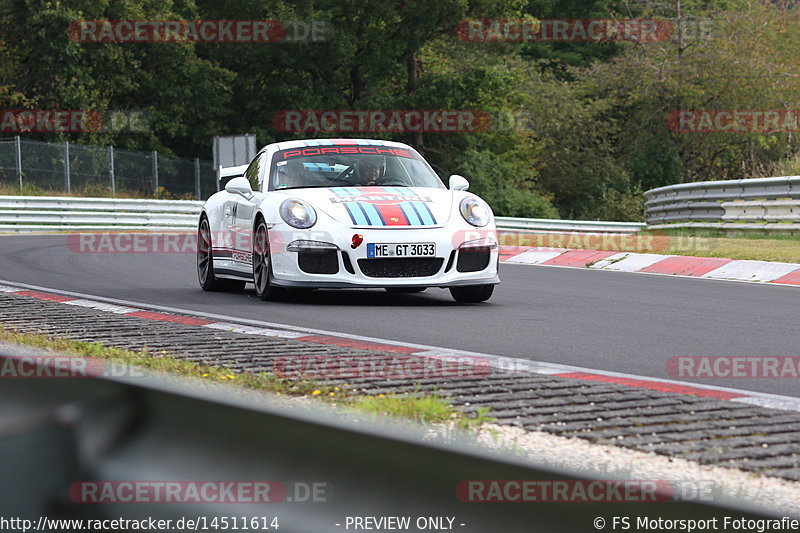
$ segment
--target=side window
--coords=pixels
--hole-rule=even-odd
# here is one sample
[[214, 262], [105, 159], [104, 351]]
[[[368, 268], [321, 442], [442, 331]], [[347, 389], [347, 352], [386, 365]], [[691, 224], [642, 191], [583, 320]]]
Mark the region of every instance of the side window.
[[259, 154], [249, 166], [245, 172], [244, 177], [247, 178], [253, 191], [261, 191], [261, 186], [262, 166], [265, 156], [264, 154]]

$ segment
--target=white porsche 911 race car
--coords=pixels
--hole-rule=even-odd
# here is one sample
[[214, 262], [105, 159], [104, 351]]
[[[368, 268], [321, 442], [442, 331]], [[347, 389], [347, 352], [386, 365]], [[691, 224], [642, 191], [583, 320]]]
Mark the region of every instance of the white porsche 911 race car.
[[448, 288], [458, 302], [483, 302], [490, 298], [498, 279], [498, 245], [493, 215], [488, 205], [476, 195], [466, 192], [468, 181], [459, 175], [449, 177], [449, 191], [421, 155], [405, 144], [387, 141], [351, 139], [281, 141], [262, 148], [241, 176], [228, 181], [224, 189], [207, 199], [199, 219], [197, 265], [199, 281], [203, 289], [242, 291], [246, 282], [253, 282], [257, 296], [264, 300], [276, 299], [288, 289], [339, 288], [383, 288], [390, 292], [418, 292], [430, 287]]

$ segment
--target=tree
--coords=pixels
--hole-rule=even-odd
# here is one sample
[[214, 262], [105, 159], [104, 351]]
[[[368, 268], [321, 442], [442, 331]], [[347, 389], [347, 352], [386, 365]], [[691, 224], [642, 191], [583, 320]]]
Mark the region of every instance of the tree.
[[[43, 0], [8, 0], [4, 13], [4, 38], [14, 43], [19, 62], [14, 74], [16, 89], [27, 97], [26, 106], [38, 109], [91, 110], [108, 117], [114, 111], [134, 111], [143, 113], [149, 127], [141, 131], [112, 131], [107, 129], [70, 136], [76, 141], [93, 144], [114, 144], [129, 148], [152, 149], [193, 155], [210, 152], [210, 136], [221, 128], [220, 120], [228, 105], [231, 72], [198, 57], [192, 43], [80, 43], [70, 38], [68, 31], [70, 23], [81, 20], [116, 19], [136, 19], [145, 20], [194, 18], [198, 14], [191, 1], [182, 3], [180, 8], [141, 4], [132, 0], [122, 0], [111, 3], [98, 3], [78, 0], [65, 4]], [[39, 134], [49, 141], [54, 136]]]

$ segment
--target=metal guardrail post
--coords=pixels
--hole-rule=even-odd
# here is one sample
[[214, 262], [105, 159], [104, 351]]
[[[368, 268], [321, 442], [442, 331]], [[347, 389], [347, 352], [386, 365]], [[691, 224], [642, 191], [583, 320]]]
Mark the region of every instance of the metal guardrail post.
[[201, 195], [200, 172], [200, 163], [199, 158], [194, 158], [194, 167], [195, 185], [195, 189], [197, 201], [201, 199]]
[[70, 165], [69, 158], [69, 142], [65, 140], [64, 147], [64, 169], [65, 191], [67, 193], [71, 193]]
[[115, 196], [116, 192], [115, 176], [114, 165], [114, 147], [109, 145], [108, 149], [109, 163], [109, 173], [112, 196]]
[[158, 160], [157, 151], [154, 150], [152, 153], [152, 173], [154, 189], [154, 195], [157, 199], [158, 195], [159, 184], [158, 175]]
[[15, 152], [16, 168], [18, 179], [19, 187], [21, 191], [23, 187], [22, 165], [21, 156], [21, 141], [20, 136], [15, 136]]

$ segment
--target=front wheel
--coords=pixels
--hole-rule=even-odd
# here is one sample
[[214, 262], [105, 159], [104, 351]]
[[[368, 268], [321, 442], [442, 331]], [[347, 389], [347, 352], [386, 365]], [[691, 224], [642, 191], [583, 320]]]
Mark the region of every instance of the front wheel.
[[213, 248], [209, 223], [207, 218], [203, 216], [198, 227], [197, 244], [197, 270], [199, 283], [203, 290], [208, 291], [224, 291], [239, 292], [243, 291], [245, 285], [244, 281], [224, 279], [217, 278], [214, 271], [213, 262]]
[[253, 245], [253, 277], [256, 295], [262, 300], [276, 300], [283, 292], [280, 288], [272, 286], [270, 282], [270, 278], [271, 264], [269, 254], [269, 242], [266, 224], [263, 220], [259, 220], [254, 234]]
[[493, 295], [494, 285], [477, 285], [475, 286], [451, 287], [450, 290], [452, 296], [457, 302], [464, 303], [477, 303], [486, 301]]

